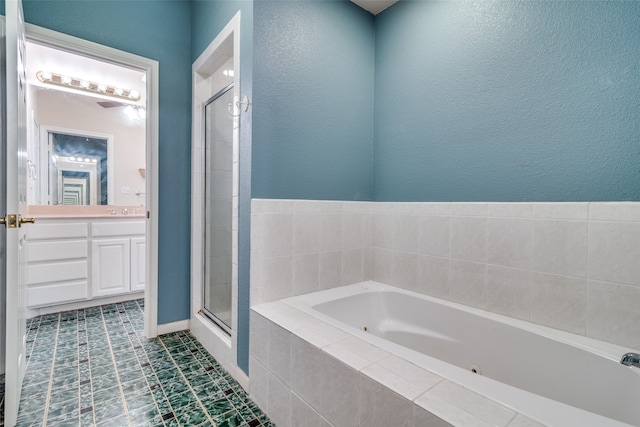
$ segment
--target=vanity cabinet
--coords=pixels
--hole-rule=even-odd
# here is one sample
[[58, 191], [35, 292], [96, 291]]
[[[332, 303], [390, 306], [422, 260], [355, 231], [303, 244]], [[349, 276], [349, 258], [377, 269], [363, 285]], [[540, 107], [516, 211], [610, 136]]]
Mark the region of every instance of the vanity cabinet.
[[29, 307], [34, 308], [144, 291], [145, 281], [145, 219], [120, 218], [54, 219], [40, 219], [29, 228], [27, 252], [27, 302]]

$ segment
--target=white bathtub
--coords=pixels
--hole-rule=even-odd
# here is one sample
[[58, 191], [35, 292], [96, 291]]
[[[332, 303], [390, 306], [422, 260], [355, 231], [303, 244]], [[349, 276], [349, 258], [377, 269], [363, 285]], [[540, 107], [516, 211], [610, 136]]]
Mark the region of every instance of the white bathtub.
[[428, 370], [550, 426], [605, 426], [640, 425], [640, 369], [621, 365], [618, 360], [629, 349], [471, 308], [374, 282], [356, 284], [286, 299], [282, 301], [308, 313]]

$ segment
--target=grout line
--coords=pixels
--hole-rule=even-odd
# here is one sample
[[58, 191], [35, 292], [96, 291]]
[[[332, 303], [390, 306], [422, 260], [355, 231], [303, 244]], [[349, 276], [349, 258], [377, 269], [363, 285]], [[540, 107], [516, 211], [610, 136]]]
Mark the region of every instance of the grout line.
[[116, 378], [118, 386], [123, 403], [124, 413], [127, 419], [127, 425], [131, 425], [128, 409], [125, 398], [118, 370], [116, 363], [115, 355], [114, 355], [108, 329], [105, 318], [103, 310], [103, 306], [100, 306], [100, 311], [104, 328], [106, 333], [106, 338], [109, 352], [114, 366]]
[[[57, 349], [60, 329], [60, 325], [61, 313], [58, 313], [58, 318], [55, 338], [54, 345], [53, 355], [51, 365], [51, 371], [49, 380], [47, 393], [44, 411], [43, 422], [43, 426], [46, 426], [49, 407], [52, 389], [52, 384], [53, 380]], [[38, 328], [38, 334], [40, 330], [40, 322]]]

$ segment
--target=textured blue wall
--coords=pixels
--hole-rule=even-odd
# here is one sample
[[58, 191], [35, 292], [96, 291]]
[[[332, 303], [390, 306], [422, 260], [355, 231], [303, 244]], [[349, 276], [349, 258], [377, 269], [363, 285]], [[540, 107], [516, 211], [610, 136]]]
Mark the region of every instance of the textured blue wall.
[[[251, 162], [252, 108], [247, 112], [243, 113], [240, 118], [240, 166], [239, 189], [239, 233], [238, 248], [239, 254], [238, 295], [237, 363], [241, 369], [248, 373], [249, 346], [250, 263], [250, 230], [251, 178]], [[211, 42], [237, 12], [241, 12], [240, 45], [241, 64], [240, 83], [241, 96], [247, 95], [252, 100], [253, 46], [253, 2], [245, 0], [235, 1], [201, 1], [192, 2], [192, 60], [194, 61]]]
[[372, 158], [374, 59], [374, 35], [373, 16], [348, 1], [257, 1], [254, 5], [253, 151], [252, 182], [253, 198], [370, 200], [372, 196]]
[[405, 201], [572, 201], [640, 200], [640, 2], [634, 1], [401, 1], [376, 17], [375, 139], [374, 146], [374, 199]]
[[30, 23], [159, 61], [160, 74], [159, 131], [159, 211], [158, 323], [162, 324], [189, 318], [190, 294], [190, 178], [191, 81], [190, 3], [185, 1], [61, 1], [23, 0], [25, 20]]

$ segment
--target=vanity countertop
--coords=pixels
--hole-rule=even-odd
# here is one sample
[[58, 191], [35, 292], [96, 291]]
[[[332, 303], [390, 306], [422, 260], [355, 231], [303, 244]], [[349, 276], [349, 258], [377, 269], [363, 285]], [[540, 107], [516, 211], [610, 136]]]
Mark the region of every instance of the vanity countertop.
[[37, 219], [54, 218], [111, 218], [115, 219], [130, 218], [145, 218], [146, 210], [144, 206], [127, 206], [105, 205], [77, 206], [55, 205], [30, 205], [28, 208], [29, 216], [33, 216]]

